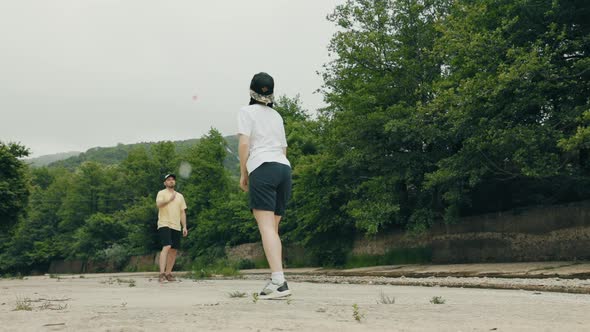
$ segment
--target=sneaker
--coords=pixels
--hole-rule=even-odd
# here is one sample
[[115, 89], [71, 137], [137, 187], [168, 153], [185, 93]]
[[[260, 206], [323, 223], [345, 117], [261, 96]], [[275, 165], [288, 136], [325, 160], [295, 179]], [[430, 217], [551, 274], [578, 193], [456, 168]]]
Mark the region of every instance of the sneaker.
[[260, 293], [259, 296], [260, 299], [275, 299], [290, 296], [291, 292], [289, 289], [286, 281], [281, 284], [277, 285], [270, 281], [263, 289]]
[[167, 283], [168, 281], [165, 273], [160, 273], [159, 278], [159, 282], [162, 283]]
[[177, 281], [175, 277], [170, 273], [171, 274], [167, 274], [166, 273], [165, 278], [168, 280], [166, 281], [173, 282]]

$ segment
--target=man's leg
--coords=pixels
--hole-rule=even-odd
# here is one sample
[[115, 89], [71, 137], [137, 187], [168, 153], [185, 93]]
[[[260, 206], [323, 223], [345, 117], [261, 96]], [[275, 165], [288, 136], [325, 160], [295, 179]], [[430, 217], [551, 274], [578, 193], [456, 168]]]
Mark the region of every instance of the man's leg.
[[162, 249], [159, 259], [160, 273], [165, 273], [166, 269], [166, 266], [171, 246], [169, 245], [162, 247]]
[[158, 279], [160, 283], [166, 282], [168, 281], [165, 275], [166, 264], [168, 259], [170, 247], [172, 246], [168, 245], [165, 245], [167, 246], [163, 246], [162, 251], [161, 251], [159, 260], [160, 272], [159, 279]]
[[175, 261], [177, 254], [177, 249], [173, 249], [171, 248], [168, 253], [167, 260], [166, 268], [165, 273], [168, 274], [166, 275], [171, 274]]

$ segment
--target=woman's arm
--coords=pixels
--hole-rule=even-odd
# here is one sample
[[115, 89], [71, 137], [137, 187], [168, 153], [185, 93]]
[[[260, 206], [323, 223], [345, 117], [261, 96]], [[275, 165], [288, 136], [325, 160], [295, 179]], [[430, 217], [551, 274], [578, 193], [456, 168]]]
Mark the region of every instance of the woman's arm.
[[250, 136], [239, 134], [239, 144], [238, 148], [240, 163], [240, 175], [241, 173], [240, 182], [240, 186], [246, 193], [248, 190], [248, 173], [246, 165], [249, 155]]

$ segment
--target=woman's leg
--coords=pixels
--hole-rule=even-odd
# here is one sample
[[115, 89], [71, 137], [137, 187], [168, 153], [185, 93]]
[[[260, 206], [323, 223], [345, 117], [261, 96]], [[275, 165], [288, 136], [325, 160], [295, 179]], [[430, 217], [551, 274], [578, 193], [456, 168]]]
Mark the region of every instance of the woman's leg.
[[279, 233], [279, 224], [281, 220], [282, 216], [278, 215], [278, 216], [276, 215], [274, 216], [275, 220], [275, 228], [278, 235]]
[[278, 223], [273, 211], [255, 210], [254, 208], [253, 213], [258, 225], [262, 240], [265, 254], [271, 270], [271, 272], [283, 272], [282, 261], [282, 246], [278, 231]]

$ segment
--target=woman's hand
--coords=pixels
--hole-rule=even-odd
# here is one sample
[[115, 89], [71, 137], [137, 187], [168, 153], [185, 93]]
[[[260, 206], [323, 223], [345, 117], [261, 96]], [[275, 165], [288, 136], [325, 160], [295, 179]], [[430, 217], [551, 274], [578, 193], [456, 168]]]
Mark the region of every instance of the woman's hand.
[[248, 192], [248, 183], [249, 179], [247, 173], [246, 175], [242, 174], [240, 178], [240, 185], [241, 189], [245, 192]]

